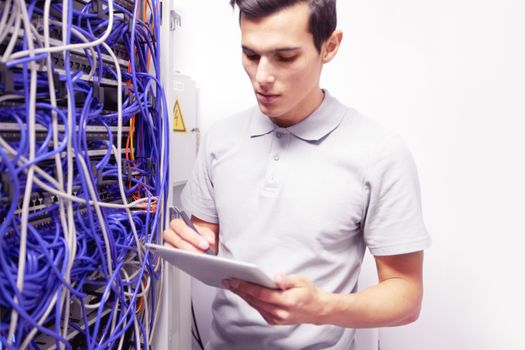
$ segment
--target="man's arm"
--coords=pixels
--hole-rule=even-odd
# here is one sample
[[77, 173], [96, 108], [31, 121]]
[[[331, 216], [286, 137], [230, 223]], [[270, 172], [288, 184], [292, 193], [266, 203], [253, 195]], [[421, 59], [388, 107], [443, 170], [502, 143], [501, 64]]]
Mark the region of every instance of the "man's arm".
[[371, 287], [356, 293], [348, 295], [330, 295], [326, 310], [327, 318], [331, 323], [346, 327], [359, 328], [394, 326], [407, 324], [415, 321], [419, 315], [423, 293], [422, 269], [423, 261], [423, 251], [414, 253], [391, 256], [381, 256], [375, 257], [379, 281], [377, 285]]
[[269, 324], [296, 324], [301, 323], [324, 324], [333, 324], [350, 328], [363, 328], [393, 326], [411, 323], [419, 317], [423, 291], [422, 275], [423, 251], [413, 253], [391, 256], [379, 256], [375, 258], [379, 280], [377, 285], [352, 294], [335, 294], [318, 289], [304, 276], [291, 275], [287, 276], [278, 276], [275, 281], [282, 290], [271, 290], [252, 284], [236, 280], [227, 281], [226, 285], [234, 292], [243, 298], [258, 311]]
[[217, 254], [219, 238], [219, 225], [202, 220], [194, 216], [190, 219], [200, 233], [197, 233], [187, 226], [182, 219], [176, 219], [171, 221], [169, 226], [163, 233], [163, 237], [165, 242], [180, 249], [197, 252], [203, 252], [209, 248]]

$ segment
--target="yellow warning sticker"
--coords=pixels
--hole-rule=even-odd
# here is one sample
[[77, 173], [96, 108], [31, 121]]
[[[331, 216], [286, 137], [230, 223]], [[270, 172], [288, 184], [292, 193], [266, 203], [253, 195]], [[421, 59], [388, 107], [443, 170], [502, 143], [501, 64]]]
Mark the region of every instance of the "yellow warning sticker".
[[173, 113], [174, 117], [173, 122], [173, 131], [176, 132], [180, 132], [185, 133], [186, 131], [185, 123], [184, 122], [183, 117], [178, 98], [177, 99], [174, 108]]

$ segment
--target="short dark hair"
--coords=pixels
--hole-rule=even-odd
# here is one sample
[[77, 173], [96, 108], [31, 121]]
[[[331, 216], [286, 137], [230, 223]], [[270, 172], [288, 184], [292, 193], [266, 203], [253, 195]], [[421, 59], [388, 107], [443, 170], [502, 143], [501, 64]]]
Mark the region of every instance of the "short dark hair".
[[265, 17], [298, 3], [308, 3], [310, 10], [309, 31], [313, 36], [315, 46], [320, 53], [322, 44], [329, 38], [336, 28], [337, 24], [336, 4], [336, 0], [230, 0], [230, 4], [234, 9], [236, 4], [239, 8], [240, 17], [242, 14], [248, 18], [258, 19]]

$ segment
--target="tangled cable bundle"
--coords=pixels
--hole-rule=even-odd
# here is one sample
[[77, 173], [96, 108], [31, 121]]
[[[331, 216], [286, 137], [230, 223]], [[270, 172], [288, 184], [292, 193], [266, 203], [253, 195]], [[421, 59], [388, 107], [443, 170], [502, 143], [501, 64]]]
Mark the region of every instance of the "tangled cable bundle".
[[0, 0], [0, 349], [94, 349], [123, 348], [148, 349], [157, 317], [161, 263], [144, 249], [146, 242], [160, 243], [160, 224], [166, 208], [168, 166], [168, 119], [164, 92], [161, 84], [159, 55], [160, 15], [159, 1], [101, 0], [30, 1]]

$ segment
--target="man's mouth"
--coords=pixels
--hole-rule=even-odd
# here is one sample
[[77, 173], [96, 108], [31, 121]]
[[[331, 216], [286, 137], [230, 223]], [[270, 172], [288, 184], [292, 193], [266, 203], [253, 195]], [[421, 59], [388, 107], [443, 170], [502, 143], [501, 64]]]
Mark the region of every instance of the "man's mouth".
[[275, 101], [280, 95], [275, 94], [271, 94], [259, 92], [256, 92], [257, 98], [259, 101], [260, 102], [264, 104], [269, 104]]

